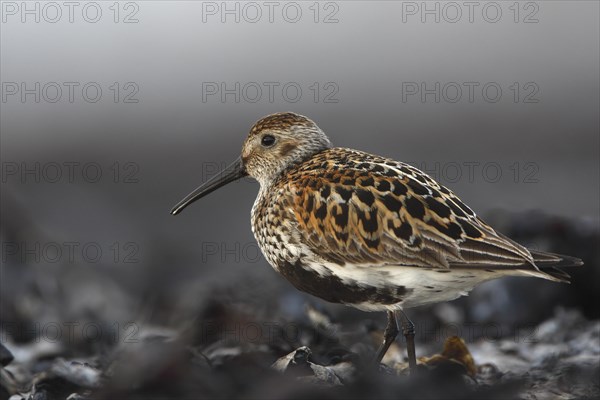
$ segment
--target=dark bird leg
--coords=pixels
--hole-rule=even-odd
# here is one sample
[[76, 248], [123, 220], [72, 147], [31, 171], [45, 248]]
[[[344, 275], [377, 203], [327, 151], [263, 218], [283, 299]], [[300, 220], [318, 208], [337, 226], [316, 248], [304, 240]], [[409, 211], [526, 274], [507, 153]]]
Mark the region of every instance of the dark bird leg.
[[394, 313], [391, 311], [387, 311], [387, 324], [386, 328], [384, 332], [384, 340], [377, 352], [374, 361], [378, 366], [387, 351], [397, 336], [399, 331], [396, 319]]
[[402, 332], [406, 339], [407, 350], [410, 373], [413, 374], [416, 370], [416, 363], [415, 340], [414, 341], [415, 333], [415, 328], [414, 324], [406, 315], [401, 309], [397, 312], [399, 313], [402, 327]]

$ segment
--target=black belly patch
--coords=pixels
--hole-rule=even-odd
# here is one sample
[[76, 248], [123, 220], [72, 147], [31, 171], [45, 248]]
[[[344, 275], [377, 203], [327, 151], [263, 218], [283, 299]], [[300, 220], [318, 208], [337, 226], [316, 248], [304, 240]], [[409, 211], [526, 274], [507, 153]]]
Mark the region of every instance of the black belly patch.
[[323, 276], [312, 270], [304, 268], [301, 262], [291, 263], [283, 261], [279, 263], [279, 272], [291, 283], [298, 289], [327, 301], [335, 303], [345, 303], [349, 304], [368, 303], [388, 305], [399, 303], [403, 301], [412, 290], [402, 286], [392, 286], [384, 288], [379, 287], [362, 285], [357, 282], [344, 282], [338, 277], [332, 274], [331, 275]]

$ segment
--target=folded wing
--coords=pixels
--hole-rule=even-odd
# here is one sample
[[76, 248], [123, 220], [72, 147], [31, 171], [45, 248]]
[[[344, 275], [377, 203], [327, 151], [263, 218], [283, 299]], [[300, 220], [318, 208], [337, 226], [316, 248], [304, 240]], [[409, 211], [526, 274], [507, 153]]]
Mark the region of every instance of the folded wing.
[[[348, 263], [355, 265], [394, 265], [431, 268], [468, 268], [529, 270], [540, 273], [537, 263], [546, 267], [559, 266], [563, 257], [537, 252], [533, 255], [529, 250], [497, 232], [485, 223], [453, 193], [416, 168], [403, 163], [352, 150], [336, 148], [327, 150], [304, 164], [293, 174], [285, 175], [284, 208], [291, 215], [296, 233], [313, 253], [324, 260], [342, 265]], [[555, 280], [565, 279], [551, 274], [548, 278]]]

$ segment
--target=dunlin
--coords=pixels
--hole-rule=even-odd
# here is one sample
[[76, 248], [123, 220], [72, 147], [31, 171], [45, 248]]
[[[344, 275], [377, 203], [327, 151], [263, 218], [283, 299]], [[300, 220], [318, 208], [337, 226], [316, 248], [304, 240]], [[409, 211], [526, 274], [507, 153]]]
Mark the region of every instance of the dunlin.
[[252, 127], [242, 147], [241, 157], [220, 173], [196, 189], [172, 209], [171, 214], [177, 214], [194, 201], [230, 182], [248, 175], [259, 181], [260, 189], [251, 213], [252, 230], [265, 257], [272, 266], [298, 289], [330, 302], [346, 304], [367, 311], [387, 311], [388, 321], [383, 342], [374, 359], [378, 364], [399, 332], [398, 320], [407, 341], [408, 360], [412, 371], [415, 367], [414, 326], [402, 310], [412, 307], [455, 299], [466, 294], [480, 283], [505, 276], [535, 277], [557, 282], [568, 282], [569, 275], [558, 268], [583, 264], [576, 258], [527, 249], [490, 227], [452, 192], [421, 171], [407, 164], [356, 150], [332, 147], [330, 140], [312, 120], [294, 113], [286, 112], [265, 116]]

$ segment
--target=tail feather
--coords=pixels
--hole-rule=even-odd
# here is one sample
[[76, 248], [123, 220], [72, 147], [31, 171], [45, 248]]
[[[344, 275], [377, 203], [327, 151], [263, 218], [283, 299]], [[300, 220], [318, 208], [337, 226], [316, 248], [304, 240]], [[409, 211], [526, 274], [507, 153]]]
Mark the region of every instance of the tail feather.
[[583, 261], [577, 258], [569, 256], [551, 253], [543, 252], [535, 250], [530, 250], [536, 265], [541, 271], [549, 275], [560, 282], [570, 283], [570, 275], [560, 268], [565, 268], [574, 267], [583, 265]]

